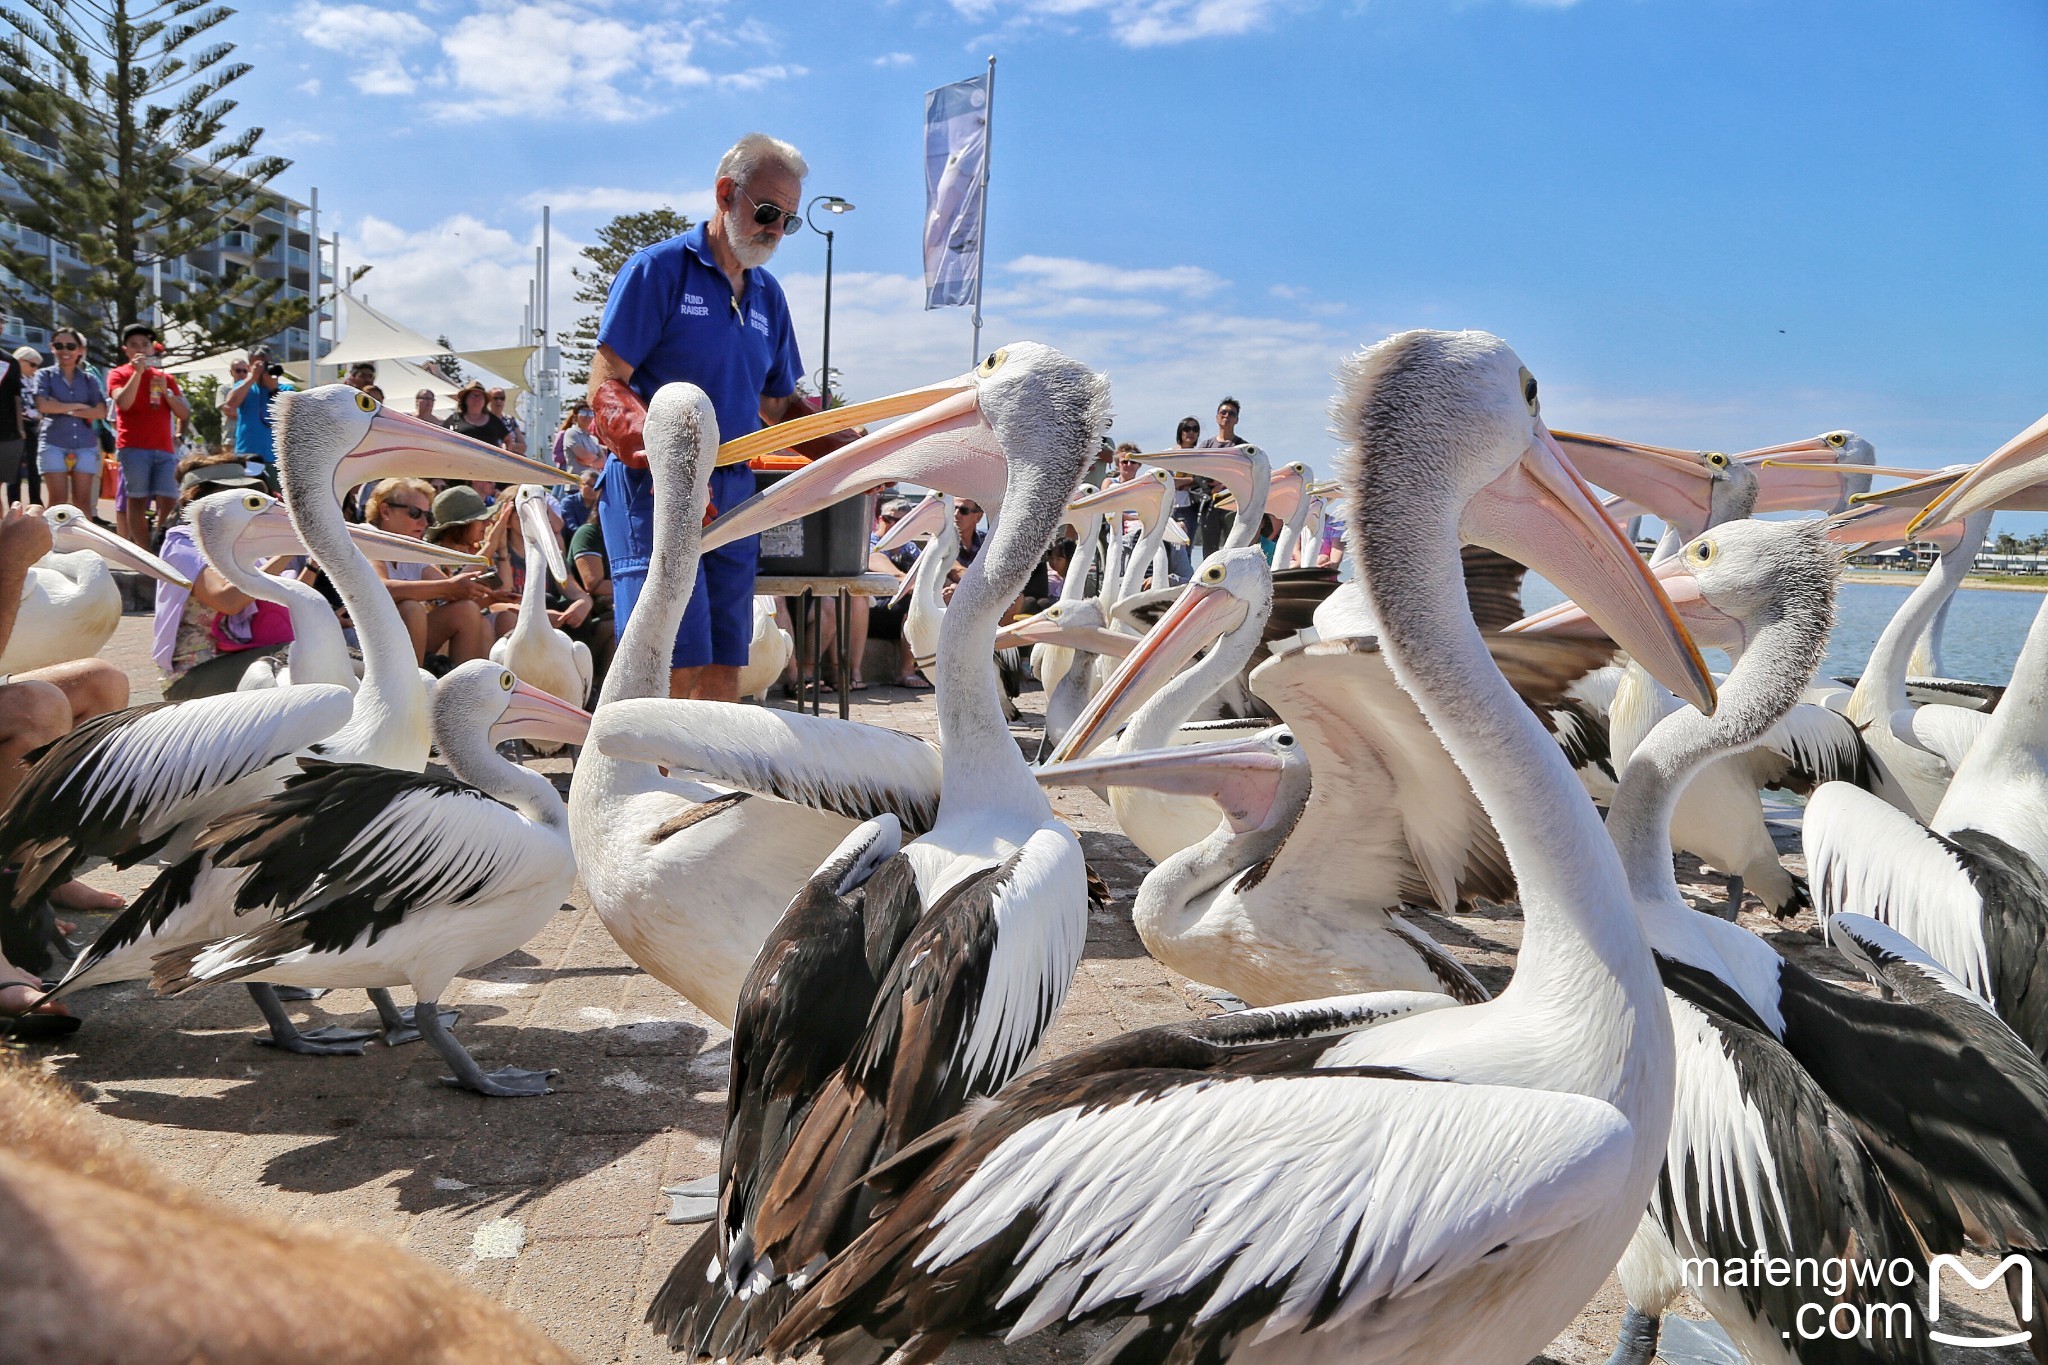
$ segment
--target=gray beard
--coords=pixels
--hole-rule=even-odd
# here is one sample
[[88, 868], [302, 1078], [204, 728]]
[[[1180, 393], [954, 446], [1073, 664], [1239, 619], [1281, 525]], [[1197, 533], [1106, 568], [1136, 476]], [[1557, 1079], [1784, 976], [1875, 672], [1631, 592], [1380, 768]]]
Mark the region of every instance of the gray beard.
[[754, 235], [763, 230], [735, 210], [728, 210], [725, 215], [728, 245], [743, 268], [751, 269], [763, 266], [771, 259], [780, 241], [780, 234], [776, 233], [770, 240], [764, 242]]

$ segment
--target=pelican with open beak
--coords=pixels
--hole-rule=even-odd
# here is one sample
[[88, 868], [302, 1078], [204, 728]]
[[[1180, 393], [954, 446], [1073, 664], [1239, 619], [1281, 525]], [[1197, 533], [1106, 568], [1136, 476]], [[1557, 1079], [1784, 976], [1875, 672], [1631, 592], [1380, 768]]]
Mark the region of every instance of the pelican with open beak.
[[1866, 466], [1874, 455], [1869, 443], [1847, 431], [1835, 432], [1731, 455], [1723, 452], [1683, 450], [1605, 436], [1566, 432], [1552, 433], [1571, 464], [1588, 481], [1615, 494], [1603, 507], [1618, 522], [1647, 512], [1677, 530], [1679, 542], [1688, 540], [1727, 515], [1717, 515], [1716, 493], [1729, 486], [1731, 469], [1742, 465], [1757, 476], [1755, 503], [1747, 512], [1839, 509], [1851, 494], [1868, 486]]

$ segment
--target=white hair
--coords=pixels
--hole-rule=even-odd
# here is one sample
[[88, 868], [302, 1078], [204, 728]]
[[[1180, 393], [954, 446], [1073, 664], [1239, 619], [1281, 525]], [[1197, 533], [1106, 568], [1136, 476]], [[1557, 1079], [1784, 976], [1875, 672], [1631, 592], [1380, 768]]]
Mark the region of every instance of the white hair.
[[765, 165], [779, 165], [800, 182], [808, 177], [808, 165], [800, 152], [789, 143], [762, 133], [749, 133], [738, 140], [720, 159], [715, 173], [718, 178], [729, 177], [742, 186], [751, 183], [752, 177]]

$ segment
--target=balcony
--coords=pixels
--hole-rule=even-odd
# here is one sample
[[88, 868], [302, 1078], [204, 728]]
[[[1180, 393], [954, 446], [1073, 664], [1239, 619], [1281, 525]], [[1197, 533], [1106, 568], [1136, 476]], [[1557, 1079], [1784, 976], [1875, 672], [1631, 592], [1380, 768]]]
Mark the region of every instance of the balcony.
[[49, 149], [20, 133], [8, 131], [5, 135], [16, 148], [32, 158], [45, 161], [49, 159]]
[[217, 250], [245, 255], [252, 255], [257, 251], [258, 239], [254, 233], [242, 230], [234, 230], [223, 234], [217, 245]]
[[311, 259], [309, 253], [305, 248], [289, 247], [284, 250], [284, 259], [288, 267], [297, 270], [304, 270], [310, 267]]

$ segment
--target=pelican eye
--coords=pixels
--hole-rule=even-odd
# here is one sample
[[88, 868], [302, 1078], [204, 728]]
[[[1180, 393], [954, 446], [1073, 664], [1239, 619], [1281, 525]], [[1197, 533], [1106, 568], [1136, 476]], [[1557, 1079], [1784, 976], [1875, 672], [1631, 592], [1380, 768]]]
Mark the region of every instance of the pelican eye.
[[1007, 349], [999, 349], [988, 356], [977, 368], [975, 372], [977, 376], [984, 377], [991, 375], [1003, 365], [1007, 358]]
[[1209, 567], [1203, 571], [1201, 578], [1204, 583], [1219, 584], [1224, 580], [1225, 572], [1221, 565]]
[[378, 405], [375, 399], [366, 393], [358, 392], [355, 396], [356, 405], [365, 413], [373, 413], [377, 411]]
[[501, 689], [509, 692], [515, 684], [515, 678], [511, 671], [501, 671], [500, 680]]
[[1826, 443], [1831, 447], [1838, 449], [1842, 448], [1846, 445], [1847, 433], [1840, 431], [1828, 433], [1825, 439]]
[[1282, 747], [1292, 747], [1295, 743], [1294, 737], [1290, 734], [1282, 734], [1276, 737], [1276, 743]]
[[261, 511], [266, 500], [260, 495], [252, 493], [244, 496], [242, 500], [243, 506], [250, 511]]
[[1525, 402], [1533, 414], [1539, 410], [1538, 397], [1538, 384], [1533, 374], [1524, 367], [1520, 371], [1520, 375]]
[[1689, 552], [1695, 563], [1702, 565], [1712, 562], [1718, 552], [1715, 542], [1703, 539], [1694, 543]]
[[1717, 451], [1710, 451], [1705, 454], [1706, 462], [1717, 469], [1726, 469], [1729, 465], [1729, 458], [1725, 453]]

